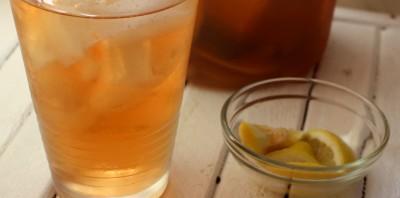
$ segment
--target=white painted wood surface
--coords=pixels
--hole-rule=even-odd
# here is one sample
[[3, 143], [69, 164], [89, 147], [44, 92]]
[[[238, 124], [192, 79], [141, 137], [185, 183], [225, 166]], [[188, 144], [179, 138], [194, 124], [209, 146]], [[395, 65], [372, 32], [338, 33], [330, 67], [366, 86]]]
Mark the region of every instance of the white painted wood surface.
[[[396, 198], [400, 197], [400, 172], [398, 166], [400, 162], [400, 144], [396, 142], [400, 137], [397, 133], [400, 129], [396, 124], [400, 117], [400, 54], [400, 20], [384, 14], [376, 14], [337, 8], [328, 47], [322, 63], [314, 75], [318, 78], [338, 83], [355, 90], [368, 97], [375, 100], [386, 114], [391, 125], [391, 139], [381, 161], [368, 177], [365, 198], [374, 198], [379, 197]], [[231, 92], [201, 87], [190, 83], [186, 89], [172, 165], [170, 183], [163, 198], [204, 198], [211, 197], [226, 198], [259, 197], [284, 198], [283, 194], [277, 195], [254, 183], [249, 175], [242, 173], [241, 168], [227, 152], [224, 146], [219, 119], [219, 114], [222, 104]], [[0, 198], [46, 198], [54, 196], [46, 160], [30, 98], [21, 56], [17, 43], [8, 0], [0, 0]], [[352, 191], [347, 194], [358, 198], [360, 194]], [[343, 195], [332, 195], [332, 197], [340, 197]]]
[[382, 109], [386, 116], [390, 125], [391, 135], [386, 151], [383, 155], [378, 167], [369, 175], [366, 191], [366, 198], [385, 197], [391, 197], [396, 198], [400, 197], [400, 182], [399, 178], [400, 162], [400, 133], [400, 127], [399, 123], [400, 115], [400, 79], [400, 28], [386, 28], [380, 31], [380, 46], [377, 55], [379, 59], [377, 63], [378, 67], [377, 74], [378, 72], [375, 96], [377, 105]]
[[18, 44], [18, 42], [16, 32], [14, 25], [11, 11], [9, 1], [7, 0], [0, 0], [0, 67], [1, 69], [1, 65], [5, 60], [11, 53], [13, 50]]

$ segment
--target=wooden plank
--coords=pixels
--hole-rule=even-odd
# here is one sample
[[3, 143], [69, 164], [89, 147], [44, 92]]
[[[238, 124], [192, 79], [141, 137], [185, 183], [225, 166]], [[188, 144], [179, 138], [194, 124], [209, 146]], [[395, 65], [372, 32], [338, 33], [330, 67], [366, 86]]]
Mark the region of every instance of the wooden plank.
[[0, 136], [0, 197], [13, 197], [17, 198], [30, 197], [45, 197], [46, 192], [49, 188], [50, 182], [50, 178], [45, 155], [43, 150], [37, 125], [31, 102], [28, 85], [21, 56], [20, 50], [18, 47], [0, 69], [0, 88], [1, 92], [0, 103], [0, 127], [1, 131]]
[[11, 8], [9, 4], [9, 0], [0, 0], [0, 15], [1, 13], [0, 22], [0, 68], [1, 70], [1, 65], [11, 53], [13, 49], [17, 46], [18, 42], [12, 15]]
[[391, 134], [389, 142], [379, 162], [369, 176], [367, 181], [366, 198], [385, 197], [400, 197], [400, 180], [398, 179], [400, 176], [399, 168], [400, 160], [400, 145], [398, 141], [400, 138], [400, 127], [398, 123], [400, 119], [400, 91], [399, 87], [400, 69], [400, 58], [399, 54], [400, 50], [400, 28], [388, 28], [381, 31], [381, 40], [378, 76], [378, 80], [376, 90], [376, 103], [382, 110], [386, 114], [390, 127]]
[[[378, 31], [377, 27], [368, 25], [357, 25], [349, 23], [339, 22], [334, 22], [331, 35], [326, 52], [320, 67], [315, 75], [317, 79], [321, 79], [339, 84], [351, 89], [369, 98], [372, 97], [375, 80], [375, 66], [377, 59], [377, 36]], [[336, 127], [337, 123], [330, 123], [327, 116], [320, 116], [317, 112], [321, 110], [319, 107], [314, 107], [310, 104], [309, 115], [309, 120], [315, 119], [311, 122], [306, 122], [306, 128], [317, 127], [335, 130], [339, 131], [343, 129], [339, 128], [345, 124]]]
[[210, 197], [214, 191], [216, 178], [220, 170], [225, 153], [223, 149], [223, 142], [219, 112], [223, 103], [232, 91], [217, 90], [209, 89], [189, 83], [185, 89], [185, 96], [180, 118], [180, 124], [177, 135], [171, 169], [169, 183], [163, 198], [190, 197]]
[[0, 158], [0, 197], [5, 198], [24, 198], [28, 197], [37, 198], [46, 198], [49, 190], [50, 190], [50, 174], [41, 140], [40, 133], [38, 128], [35, 114], [31, 111], [24, 120], [23, 124], [15, 138]]
[[265, 197], [270, 198], [283, 198], [286, 191], [280, 192], [274, 192], [270, 190], [267, 186], [272, 184], [272, 186], [277, 187], [277, 184], [279, 189], [283, 189], [287, 188], [287, 184], [281, 183], [273, 183], [273, 181], [266, 180], [264, 184], [262, 184], [262, 178], [258, 178], [252, 173], [247, 170], [236, 161], [230, 153], [225, 163], [223, 171], [220, 177], [220, 182], [217, 187], [214, 197], [217, 198], [255, 198]]
[[17, 48], [12, 55], [9, 60], [5, 62], [4, 66], [0, 70], [0, 88], [1, 92], [0, 99], [0, 131], [1, 129], [0, 138], [0, 158], [2, 154], [7, 148], [7, 145], [10, 144], [16, 134], [18, 129], [22, 123], [20, 123], [20, 120], [29, 113], [28, 108], [31, 104], [31, 100], [27, 81], [22, 60], [21, 54], [19, 48]]
[[374, 84], [375, 66], [377, 59], [377, 50], [378, 28], [370, 25], [354, 24], [343, 22], [334, 22], [333, 25], [327, 49], [324, 55], [321, 65], [316, 74], [316, 78], [333, 82], [345, 86], [358, 92], [367, 97], [371, 97], [373, 91], [369, 88]]
[[[322, 63], [316, 74], [316, 78], [336, 83], [351, 89], [371, 99], [372, 97], [376, 74], [377, 46], [378, 30], [376, 26], [368, 25], [362, 25], [340, 22], [334, 22], [332, 32], [327, 50]], [[351, 119], [345, 116], [330, 116], [341, 113], [348, 113], [345, 111], [328, 106], [316, 101], [311, 101], [309, 105], [305, 129], [321, 128], [330, 130], [336, 132], [345, 132], [350, 131], [362, 124], [362, 120], [357, 118]], [[362, 180], [357, 183], [345, 187], [344, 191], [336, 194], [332, 193], [326, 197], [362, 197]], [[358, 153], [362, 146], [363, 139], [365, 139], [365, 133], [355, 133], [353, 132], [346, 135], [344, 140], [351, 144], [352, 148]], [[356, 108], [359, 103], [353, 98], [337, 94], [330, 99], [338, 98], [346, 100], [346, 105]], [[319, 87], [314, 87], [312, 95], [317, 95], [325, 92]]]

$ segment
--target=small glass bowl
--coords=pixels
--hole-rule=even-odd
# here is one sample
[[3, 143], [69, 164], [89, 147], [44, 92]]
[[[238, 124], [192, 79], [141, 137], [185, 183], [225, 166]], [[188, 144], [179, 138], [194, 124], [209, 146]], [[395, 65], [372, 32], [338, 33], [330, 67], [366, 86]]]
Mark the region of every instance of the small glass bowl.
[[[342, 86], [321, 80], [298, 78], [279, 78], [259, 82], [246, 86], [229, 97], [223, 106], [221, 114], [221, 120], [225, 142], [234, 158], [248, 171], [255, 174], [254, 178], [272, 191], [280, 193], [287, 193], [291, 196], [300, 197], [321, 197], [328, 194], [341, 192], [364, 177], [372, 167], [381, 155], [389, 139], [389, 128], [386, 118], [380, 109], [370, 101], [356, 92]], [[355, 153], [357, 160], [340, 166], [324, 167], [304, 167], [284, 163], [270, 159], [244, 146], [239, 138], [238, 127], [242, 121], [274, 127], [290, 128], [305, 131], [312, 129], [325, 129], [334, 133], [343, 139]]]

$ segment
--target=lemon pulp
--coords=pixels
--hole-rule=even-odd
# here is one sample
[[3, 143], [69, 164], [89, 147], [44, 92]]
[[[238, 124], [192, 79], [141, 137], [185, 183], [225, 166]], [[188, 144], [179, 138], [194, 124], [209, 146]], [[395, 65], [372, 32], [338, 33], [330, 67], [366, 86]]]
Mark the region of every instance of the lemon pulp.
[[239, 129], [239, 136], [242, 142], [245, 146], [258, 153], [264, 155], [270, 152], [288, 147], [297, 141], [301, 139], [304, 133], [293, 129], [279, 128], [274, 128], [264, 125], [259, 125], [246, 122], [241, 122]]

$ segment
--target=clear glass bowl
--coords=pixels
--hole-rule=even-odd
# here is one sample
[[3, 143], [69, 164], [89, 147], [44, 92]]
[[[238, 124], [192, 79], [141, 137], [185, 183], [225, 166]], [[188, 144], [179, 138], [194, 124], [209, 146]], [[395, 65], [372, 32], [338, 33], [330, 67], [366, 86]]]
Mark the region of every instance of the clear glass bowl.
[[[224, 104], [221, 114], [221, 120], [225, 142], [234, 158], [247, 170], [254, 175], [254, 179], [260, 181], [273, 192], [287, 193], [295, 197], [321, 197], [325, 194], [329, 194], [342, 191], [363, 178], [373, 166], [381, 155], [389, 139], [389, 128], [386, 118], [380, 109], [370, 101], [356, 92], [342, 86], [321, 80], [298, 78], [279, 78], [258, 82], [247, 86], [234, 93]], [[291, 128], [304, 131], [317, 128], [329, 130], [343, 139], [355, 153], [357, 160], [340, 166], [322, 167], [307, 167], [292, 165], [273, 160], [255, 152], [243, 145], [239, 137], [238, 128], [241, 121], [245, 121], [253, 123], [275, 127]]]

